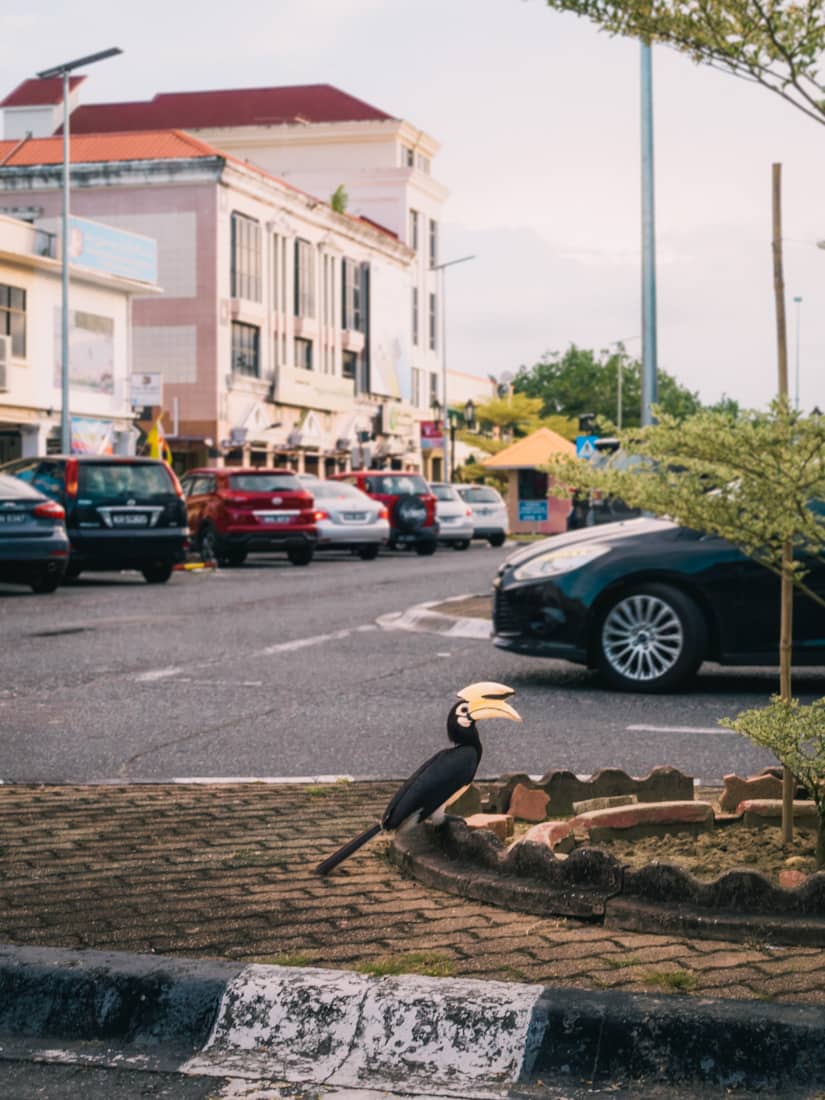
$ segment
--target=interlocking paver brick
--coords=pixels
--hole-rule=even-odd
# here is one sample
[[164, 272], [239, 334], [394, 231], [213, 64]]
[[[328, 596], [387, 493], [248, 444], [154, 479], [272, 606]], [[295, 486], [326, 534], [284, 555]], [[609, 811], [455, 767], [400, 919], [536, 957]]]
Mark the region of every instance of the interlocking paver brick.
[[739, 996], [811, 1004], [825, 1004], [825, 949], [747, 945], [608, 930], [599, 925], [511, 912], [435, 891], [403, 877], [385, 861], [387, 839], [379, 838], [324, 881], [312, 873], [316, 862], [379, 817], [395, 789], [395, 783], [332, 784], [316, 795], [302, 785], [109, 785], [93, 787], [0, 786], [0, 937], [8, 942], [256, 960], [309, 959], [313, 965], [354, 968], [371, 965], [377, 957], [428, 954], [448, 960], [455, 975], [640, 991], [662, 991], [649, 977], [656, 972], [688, 971], [695, 983], [687, 995]]

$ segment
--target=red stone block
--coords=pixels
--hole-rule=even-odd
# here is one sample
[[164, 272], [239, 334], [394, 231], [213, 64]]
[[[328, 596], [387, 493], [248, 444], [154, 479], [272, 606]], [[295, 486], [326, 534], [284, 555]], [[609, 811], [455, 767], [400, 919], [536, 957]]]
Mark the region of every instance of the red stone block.
[[706, 824], [713, 822], [713, 808], [709, 803], [697, 801], [679, 801], [677, 802], [639, 803], [634, 805], [596, 810], [577, 816], [572, 822], [574, 829], [627, 829], [639, 826], [657, 825]]
[[547, 805], [549, 801], [549, 797], [545, 791], [540, 788], [532, 788], [519, 783], [512, 792], [509, 807], [509, 814], [516, 819], [531, 822], [543, 822], [547, 815]]
[[772, 775], [765, 775], [753, 776], [744, 779], [734, 774], [725, 775], [723, 780], [725, 789], [720, 801], [720, 806], [723, 811], [734, 812], [742, 801], [752, 799], [782, 799], [782, 781]]
[[571, 850], [575, 845], [571, 821], [548, 821], [532, 826], [521, 838], [521, 842], [530, 842], [544, 845], [554, 850], [558, 849], [565, 851]]
[[792, 889], [807, 881], [808, 875], [800, 871], [791, 869], [787, 869], [779, 872], [779, 885], [784, 888]]
[[506, 842], [508, 838], [512, 836], [514, 827], [513, 817], [508, 814], [492, 814], [476, 813], [465, 819], [467, 826], [473, 829], [486, 829], [494, 833], [502, 842]]

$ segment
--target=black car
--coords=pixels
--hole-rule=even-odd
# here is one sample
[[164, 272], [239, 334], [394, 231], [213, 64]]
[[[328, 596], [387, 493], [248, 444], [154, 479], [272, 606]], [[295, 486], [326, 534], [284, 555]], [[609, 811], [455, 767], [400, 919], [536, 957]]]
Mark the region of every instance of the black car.
[[65, 508], [67, 530], [71, 545], [71, 554], [66, 576], [75, 578], [84, 570], [138, 569], [150, 584], [168, 581], [175, 564], [184, 561], [189, 534], [185, 501], [177, 478], [167, 464], [157, 459], [107, 456], [57, 456], [14, 460], [0, 470], [32, 485]]
[[[639, 518], [567, 533], [528, 546], [505, 559], [494, 582], [493, 638], [498, 647], [520, 654], [558, 658], [600, 669], [609, 684], [618, 689], [645, 692], [666, 692], [682, 686], [705, 659], [729, 665], [778, 665], [779, 611], [779, 578], [728, 542], [660, 519]], [[795, 594], [793, 658], [798, 665], [825, 665], [825, 608], [799, 591]], [[806, 585], [825, 598], [825, 562], [809, 557]]]
[[37, 490], [13, 477], [0, 475], [0, 581], [28, 585], [37, 594], [53, 592], [59, 585], [66, 570], [70, 549], [65, 527], [65, 512], [61, 506]]

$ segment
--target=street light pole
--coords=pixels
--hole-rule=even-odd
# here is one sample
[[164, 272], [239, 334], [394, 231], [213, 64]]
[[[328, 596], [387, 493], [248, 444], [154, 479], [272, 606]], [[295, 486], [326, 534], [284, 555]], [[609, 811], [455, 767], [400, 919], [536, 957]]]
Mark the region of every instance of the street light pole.
[[431, 265], [430, 270], [440, 272], [441, 326], [442, 384], [443, 419], [442, 426], [442, 433], [445, 480], [449, 482], [452, 476], [451, 465], [448, 451], [449, 427], [449, 419], [447, 389], [446, 319], [446, 285], [445, 268], [475, 259], [475, 255], [469, 255], [439, 264]]
[[801, 306], [803, 299], [801, 296], [795, 296], [793, 300], [796, 306], [796, 351], [795, 374], [795, 407], [798, 412], [800, 403], [800, 334]]
[[37, 73], [39, 79], [63, 78], [63, 161], [62, 184], [62, 247], [61, 364], [61, 449], [64, 454], [71, 454], [71, 439], [69, 369], [69, 230], [70, 192], [70, 129], [69, 106], [70, 74], [73, 70], [122, 53], [120, 48], [115, 47], [62, 64]]
[[652, 55], [650, 43], [642, 41], [641, 46], [641, 103], [642, 223], [642, 395], [641, 422], [643, 426], [652, 423], [653, 418], [651, 408], [657, 401], [657, 332], [656, 299], [654, 185], [652, 87]]

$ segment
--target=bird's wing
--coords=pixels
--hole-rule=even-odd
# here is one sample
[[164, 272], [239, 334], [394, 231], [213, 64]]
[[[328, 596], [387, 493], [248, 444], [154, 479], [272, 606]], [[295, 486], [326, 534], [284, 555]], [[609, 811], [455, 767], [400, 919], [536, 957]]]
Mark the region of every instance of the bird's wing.
[[464, 745], [442, 750], [427, 761], [400, 787], [387, 806], [382, 822], [384, 829], [396, 829], [415, 813], [419, 821], [426, 818], [437, 809], [454, 793], [472, 781], [478, 766], [479, 754], [472, 746]]

